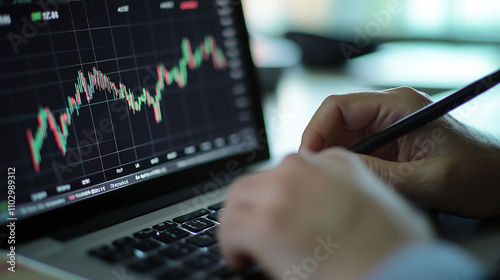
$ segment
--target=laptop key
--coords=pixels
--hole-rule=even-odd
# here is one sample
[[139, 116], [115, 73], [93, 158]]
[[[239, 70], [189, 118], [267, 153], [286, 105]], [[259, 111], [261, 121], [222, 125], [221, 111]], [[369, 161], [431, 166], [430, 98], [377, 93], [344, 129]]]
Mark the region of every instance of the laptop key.
[[106, 256], [112, 253], [113, 251], [113, 250], [110, 246], [106, 245], [104, 245], [94, 249], [90, 250], [89, 253], [91, 255], [99, 257]]
[[218, 228], [218, 226], [214, 226], [216, 227], [213, 227], [205, 231], [207, 233], [215, 237], [217, 236]]
[[159, 252], [162, 255], [170, 259], [176, 260], [186, 256], [198, 250], [198, 247], [185, 243], [176, 243], [171, 245], [165, 249]]
[[114, 263], [118, 262], [123, 261], [131, 257], [135, 256], [135, 255], [132, 250], [133, 249], [127, 248], [129, 249], [121, 250], [116, 250], [112, 253], [106, 256], [101, 257], [101, 259], [105, 261], [110, 263]]
[[184, 278], [188, 276], [189, 275], [189, 271], [187, 269], [183, 268], [175, 268], [164, 272], [156, 276], [155, 279], [162, 280], [176, 280]]
[[208, 248], [210, 252], [214, 253], [215, 254], [220, 255], [220, 249], [218, 244], [214, 244], [216, 245], [211, 246]]
[[214, 213], [212, 213], [207, 216], [207, 218], [213, 221], [219, 222], [218, 221], [218, 212]]
[[224, 202], [219, 202], [221, 203], [214, 204], [208, 207], [209, 210], [218, 211], [222, 209], [223, 209], [224, 205]]
[[122, 261], [123, 261], [134, 256], [136, 256], [135, 255], [132, 248], [126, 247], [128, 248], [121, 248], [115, 249], [115, 251], [113, 257], [115, 262]]
[[199, 219], [192, 220], [187, 222], [182, 225], [182, 227], [188, 230], [196, 233], [215, 225], [214, 223], [206, 219], [202, 218], [197, 218]]
[[125, 248], [130, 247], [136, 244], [137, 242], [137, 240], [130, 237], [124, 237], [119, 239], [118, 239], [112, 242], [113, 245], [118, 248]]
[[170, 243], [178, 240], [189, 235], [190, 234], [186, 231], [182, 229], [175, 227], [173, 228], [167, 229], [167, 230], [154, 237], [155, 239], [164, 243]]
[[215, 264], [219, 262], [222, 258], [219, 256], [214, 255], [210, 253], [202, 253], [186, 261], [186, 265], [196, 269], [202, 269]]
[[162, 231], [171, 228], [175, 226], [175, 223], [171, 221], [167, 221], [160, 223], [154, 226], [153, 225], [153, 229], [157, 230], [158, 231]]
[[143, 252], [148, 252], [160, 247], [161, 245], [158, 243], [148, 239], [147, 239], [139, 241], [132, 247]]
[[151, 236], [156, 235], [157, 231], [153, 229], [149, 228], [147, 228], [133, 234], [134, 237], [140, 239], [144, 239]]
[[173, 221], [177, 223], [183, 223], [188, 221], [211, 213], [209, 210], [205, 209], [199, 209], [201, 210], [194, 211], [190, 213], [174, 218]]
[[214, 221], [219, 222], [219, 218], [220, 214], [225, 210], [223, 209], [220, 210], [207, 216], [207, 218]]
[[121, 261], [133, 256], [133, 251], [129, 248], [112, 248], [109, 246], [105, 245], [98, 248], [89, 251], [89, 254], [97, 257], [104, 261], [111, 263], [115, 263], [119, 261]]
[[143, 260], [128, 265], [127, 267], [132, 270], [143, 273], [150, 271], [161, 266], [165, 264], [165, 262], [162, 257], [158, 256], [152, 256]]
[[199, 247], [206, 247], [216, 243], [217, 241], [212, 235], [205, 233], [201, 233], [187, 239], [186, 238], [186, 242], [190, 243]]

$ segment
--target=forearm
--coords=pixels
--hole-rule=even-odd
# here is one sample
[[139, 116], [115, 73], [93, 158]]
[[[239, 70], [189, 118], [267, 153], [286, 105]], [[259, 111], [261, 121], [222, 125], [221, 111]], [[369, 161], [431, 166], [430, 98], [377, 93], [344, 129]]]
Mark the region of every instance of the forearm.
[[[444, 172], [443, 181], [447, 186], [442, 190], [450, 190], [448, 202], [456, 204], [449, 207], [450, 211], [442, 210], [449, 213], [465, 217], [476, 218], [487, 218], [500, 215], [500, 140], [481, 131], [458, 122], [456, 122], [450, 134], [451, 139], [450, 142], [457, 141], [443, 149], [444, 156], [448, 158], [448, 165], [445, 165]], [[455, 212], [451, 209], [459, 209]], [[458, 140], [453, 140], [454, 136]]]

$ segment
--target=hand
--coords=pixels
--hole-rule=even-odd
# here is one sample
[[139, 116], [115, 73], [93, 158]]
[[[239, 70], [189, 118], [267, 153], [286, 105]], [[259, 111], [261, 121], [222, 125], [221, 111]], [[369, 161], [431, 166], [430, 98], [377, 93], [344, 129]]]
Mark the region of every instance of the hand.
[[404, 244], [429, 241], [432, 235], [426, 221], [409, 207], [397, 194], [377, 179], [354, 154], [338, 149], [329, 149], [318, 154], [304, 153], [287, 157], [276, 169], [241, 178], [230, 187], [225, 208], [220, 218], [221, 223], [219, 233], [221, 251], [231, 267], [240, 268], [254, 261], [258, 263], [275, 279], [349, 279], [361, 279], [389, 254]]
[[[500, 215], [500, 146], [499, 141], [459, 122], [447, 115], [405, 136], [368, 156], [358, 155], [373, 173], [406, 196], [431, 207], [448, 213], [471, 218], [485, 218]], [[398, 88], [386, 91], [334, 96], [327, 98], [318, 110], [303, 134], [301, 150], [320, 151], [328, 147], [337, 146], [348, 148], [406, 116], [431, 103], [430, 98], [410, 88]]]

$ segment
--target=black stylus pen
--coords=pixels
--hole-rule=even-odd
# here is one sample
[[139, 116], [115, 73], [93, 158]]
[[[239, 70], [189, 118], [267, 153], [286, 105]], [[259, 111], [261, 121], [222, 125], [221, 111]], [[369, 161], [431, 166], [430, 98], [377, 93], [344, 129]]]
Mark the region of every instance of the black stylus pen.
[[463, 88], [443, 99], [437, 102], [431, 104], [413, 113], [375, 134], [349, 149], [350, 151], [361, 154], [369, 154], [416, 129], [425, 125], [440, 117], [493, 87], [500, 82], [500, 70], [497, 71]]

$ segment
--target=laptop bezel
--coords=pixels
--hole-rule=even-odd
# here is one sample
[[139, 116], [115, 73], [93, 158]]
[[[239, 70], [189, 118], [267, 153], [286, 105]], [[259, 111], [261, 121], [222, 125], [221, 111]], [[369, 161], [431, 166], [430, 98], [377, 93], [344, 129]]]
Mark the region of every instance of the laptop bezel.
[[[89, 199], [18, 221], [16, 225], [16, 237], [18, 244], [46, 236], [51, 236], [61, 240], [77, 237], [91, 231], [104, 228], [159, 209], [172, 205], [181, 201], [209, 191], [213, 191], [213, 188], [203, 188], [204, 184], [213, 180], [208, 173], [212, 172], [216, 173], [227, 169], [228, 162], [237, 165], [237, 169], [241, 170], [247, 166], [270, 158], [267, 134], [265, 128], [261, 100], [262, 92], [257, 79], [256, 71], [251, 55], [248, 32], [246, 26], [241, 2], [233, 0], [231, 5], [238, 34], [240, 34], [241, 56], [248, 83], [254, 116], [254, 121], [257, 127], [257, 136], [258, 146], [252, 150], [195, 167], [180, 171], [114, 191]], [[224, 187], [217, 183], [217, 188]]]

